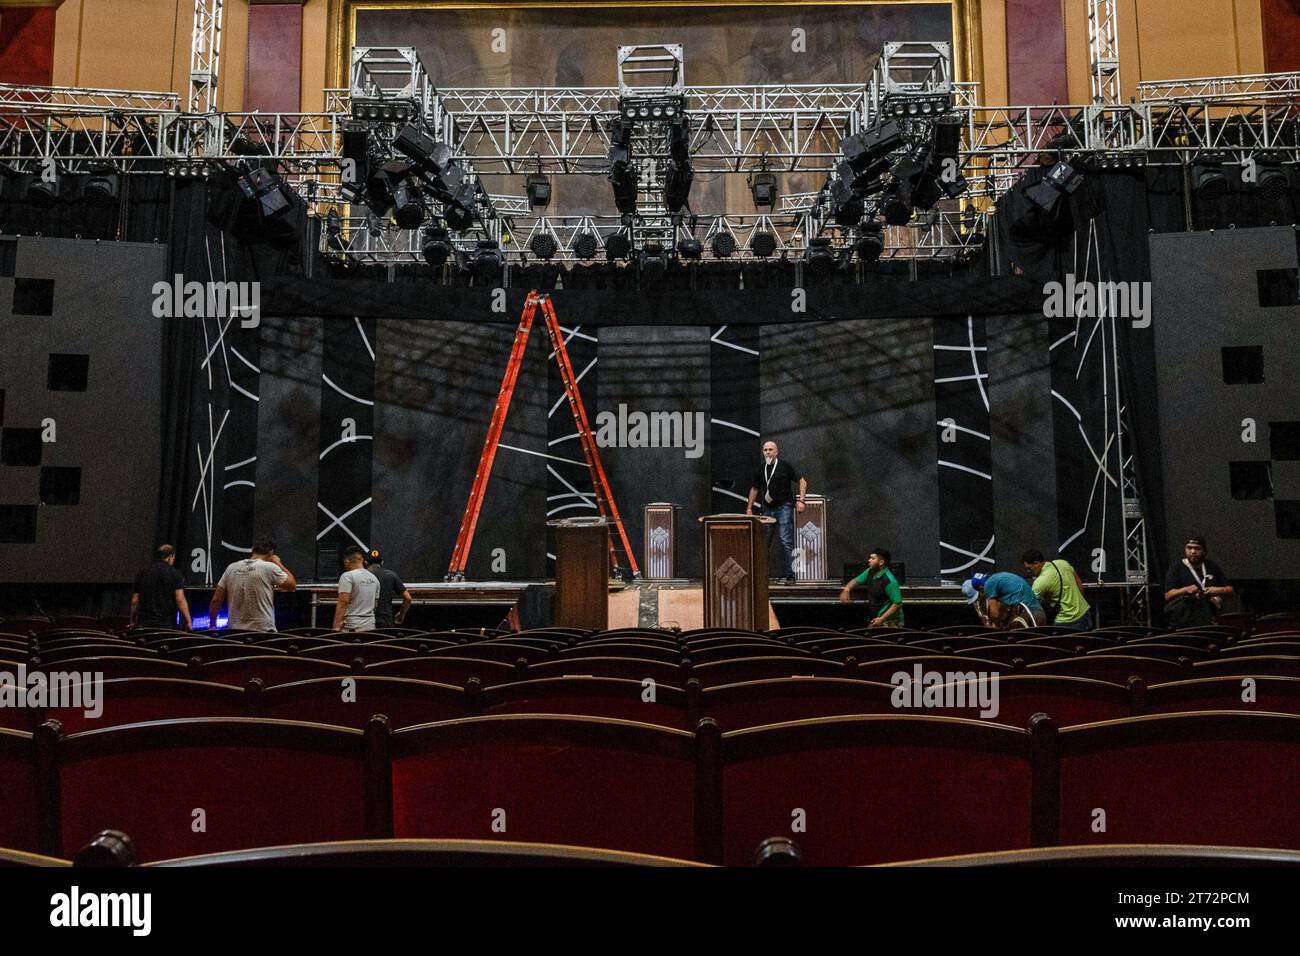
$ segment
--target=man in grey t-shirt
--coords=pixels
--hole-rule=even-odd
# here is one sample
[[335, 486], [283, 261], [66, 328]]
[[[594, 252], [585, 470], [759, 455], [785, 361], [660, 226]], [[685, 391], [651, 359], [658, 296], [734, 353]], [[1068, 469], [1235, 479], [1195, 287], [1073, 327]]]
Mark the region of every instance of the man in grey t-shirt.
[[365, 551], [354, 544], [343, 552], [344, 572], [339, 579], [337, 604], [333, 624], [334, 631], [369, 631], [375, 629], [375, 609], [378, 602], [380, 586], [376, 577], [364, 567]]
[[274, 591], [296, 591], [296, 578], [285, 567], [276, 553], [276, 544], [269, 540], [258, 540], [253, 546], [250, 558], [235, 562], [227, 566], [214, 592], [210, 606], [210, 626], [215, 627], [220, 608], [228, 601], [230, 613], [230, 628], [238, 630], [276, 632], [274, 613]]

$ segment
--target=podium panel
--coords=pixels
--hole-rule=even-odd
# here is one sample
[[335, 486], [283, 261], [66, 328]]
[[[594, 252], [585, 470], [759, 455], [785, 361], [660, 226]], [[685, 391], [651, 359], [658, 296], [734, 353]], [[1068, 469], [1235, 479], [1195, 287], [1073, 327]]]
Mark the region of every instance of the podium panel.
[[823, 495], [806, 495], [806, 507], [802, 513], [796, 513], [796, 533], [795, 548], [802, 552], [802, 560], [797, 562], [796, 579], [800, 581], [828, 581], [829, 558], [827, 552], [828, 533], [827, 520], [827, 500]]
[[608, 626], [609, 528], [604, 519], [570, 519], [549, 523], [556, 528], [556, 549], [555, 626], [604, 631]]
[[766, 525], [775, 522], [772, 518], [741, 515], [714, 515], [701, 518], [704, 529], [704, 627], [729, 627], [761, 631], [768, 630], [768, 574]]
[[644, 511], [644, 580], [668, 580], [675, 577], [676, 538], [676, 506], [670, 503], [652, 503], [646, 505]]

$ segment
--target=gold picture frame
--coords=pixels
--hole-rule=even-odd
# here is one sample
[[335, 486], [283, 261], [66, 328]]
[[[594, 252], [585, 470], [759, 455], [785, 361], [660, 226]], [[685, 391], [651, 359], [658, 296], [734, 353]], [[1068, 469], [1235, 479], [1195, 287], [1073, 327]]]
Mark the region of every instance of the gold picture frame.
[[350, 73], [349, 52], [354, 44], [357, 13], [361, 10], [460, 9], [506, 9], [634, 7], [805, 6], [867, 6], [893, 4], [947, 4], [951, 7], [954, 50], [954, 76], [956, 80], [983, 82], [984, 77], [980, 20], [980, 0], [776, 0], [760, 3], [753, 0], [636, 0], [632, 3], [609, 0], [521, 0], [514, 2], [499, 0], [354, 0], [329, 0], [327, 88], [344, 88], [348, 86]]

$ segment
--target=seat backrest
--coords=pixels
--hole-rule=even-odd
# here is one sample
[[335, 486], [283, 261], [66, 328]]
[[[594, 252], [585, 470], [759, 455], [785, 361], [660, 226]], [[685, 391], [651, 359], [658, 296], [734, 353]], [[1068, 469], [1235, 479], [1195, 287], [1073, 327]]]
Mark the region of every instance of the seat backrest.
[[464, 688], [457, 686], [405, 678], [350, 674], [343, 677], [318, 678], [267, 687], [256, 695], [257, 717], [303, 721], [363, 729], [374, 715], [387, 716], [390, 727], [397, 728], [469, 716], [470, 703]]
[[885, 683], [834, 677], [785, 677], [712, 686], [703, 690], [700, 701], [700, 716], [714, 719], [723, 732], [738, 729], [797, 720], [858, 714], [886, 714], [899, 712], [890, 701], [895, 687]]
[[88, 714], [85, 706], [63, 706], [46, 708], [44, 718], [58, 720], [67, 735], [106, 727], [160, 720], [205, 717], [247, 717], [249, 702], [243, 688], [211, 682], [167, 677], [130, 677], [105, 680], [99, 685], [98, 715]]
[[348, 644], [331, 643], [323, 645], [315, 645], [304, 647], [297, 652], [300, 656], [349, 664], [359, 659], [367, 664], [418, 656], [418, 651], [413, 648], [380, 643]]
[[463, 687], [471, 679], [478, 680], [485, 687], [518, 679], [520, 672], [516, 667], [501, 661], [443, 654], [439, 655], [422, 655], [379, 662], [365, 666], [363, 673], [375, 676], [401, 677], [454, 685]]
[[990, 673], [1010, 672], [1010, 665], [974, 656], [966, 656], [908, 653], [906, 648], [901, 648], [904, 653], [895, 657], [865, 662], [855, 667], [853, 675], [860, 679], [891, 683], [895, 675], [901, 672], [913, 677], [919, 667], [923, 675], [928, 672], [953, 673], [985, 672]]
[[1128, 644], [1113, 648], [1101, 648], [1087, 652], [1091, 656], [1115, 655], [1138, 656], [1176, 662], [1182, 660], [1195, 661], [1212, 658], [1218, 652], [1204, 646], [1193, 646], [1174, 644], [1145, 643], [1141, 644]]
[[694, 735], [682, 731], [633, 722], [577, 717], [519, 715], [470, 718], [396, 731], [391, 735], [393, 835], [400, 838], [431, 837], [480, 840], [503, 839], [593, 847], [693, 859], [696, 853], [697, 759]]
[[810, 656], [771, 655], [760, 657], [745, 657], [694, 664], [690, 671], [690, 676], [699, 680], [703, 688], [725, 684], [787, 677], [820, 676], [846, 678], [855, 676], [842, 662]]
[[0, 847], [34, 853], [40, 850], [35, 748], [32, 733], [0, 727], [0, 795], [0, 808]]
[[125, 642], [105, 643], [91, 643], [71, 642], [55, 648], [40, 647], [39, 652], [41, 662], [52, 665], [61, 661], [78, 658], [106, 656], [154, 659], [160, 655], [154, 650]]
[[1145, 716], [1060, 730], [1056, 745], [1059, 756], [1059, 842], [1063, 844], [1172, 843], [1300, 849], [1300, 814], [1296, 813], [1296, 794], [1300, 792], [1300, 715], [1216, 711]]
[[267, 685], [332, 676], [342, 677], [351, 673], [350, 668], [343, 664], [330, 661], [301, 658], [287, 654], [269, 655], [252, 654], [247, 656], [207, 662], [194, 669], [193, 675], [199, 679], [243, 686], [250, 680], [255, 678]]
[[191, 676], [185, 663], [160, 657], [135, 657], [114, 655], [64, 659], [51, 663], [41, 662], [40, 671], [98, 675], [105, 679], [124, 677], [169, 677], [184, 678]]
[[[1134, 696], [1128, 687], [1081, 677], [1033, 675], [1013, 673], [997, 675], [996, 684], [991, 684], [983, 702], [976, 699], [972, 685], [945, 684], [923, 691], [940, 704], [939, 708], [916, 711], [975, 720], [982, 719], [1026, 729], [1035, 714], [1044, 713], [1059, 727], [1128, 717], [1133, 713]], [[988, 707], [995, 687], [996, 696]]]
[[658, 661], [674, 665], [679, 664], [685, 654], [681, 648], [647, 644], [635, 641], [606, 641], [586, 642], [560, 651], [558, 655], [560, 659], [587, 656], [613, 656]]
[[1234, 710], [1300, 714], [1300, 677], [1256, 677], [1216, 676], [1195, 678], [1150, 686], [1146, 689], [1143, 705], [1143, 713], [1167, 713], [1209, 710]]
[[767, 837], [791, 834], [792, 825], [805, 824], [797, 839], [803, 859], [811, 865], [856, 865], [958, 853], [1026, 848], [1031, 845], [1033, 790], [1030, 732], [990, 723], [940, 717], [883, 715], [826, 718], [723, 733], [720, 752], [724, 862], [729, 865], [750, 865], [755, 847]]
[[1139, 677], [1149, 684], [1190, 676], [1190, 672], [1175, 662], [1154, 658], [1120, 654], [1074, 656], [1058, 660], [1029, 664], [1024, 673], [1066, 676], [1086, 677], [1125, 686], [1130, 677]]
[[527, 669], [526, 679], [563, 676], [579, 676], [610, 677], [638, 681], [651, 679], [659, 683], [680, 686], [686, 679], [681, 665], [654, 660], [601, 655], [597, 656], [567, 656], [532, 664]]
[[570, 676], [532, 679], [493, 686], [482, 691], [480, 702], [484, 714], [565, 714], [632, 721], [688, 730], [687, 696], [682, 688], [673, 685], [606, 677]]
[[1027, 643], [1017, 643], [995, 646], [987, 646], [954, 652], [954, 657], [972, 657], [1009, 664], [1016, 660], [1021, 660], [1026, 664], [1056, 660], [1071, 656], [1073, 652], [1061, 648]]
[[[200, 718], [135, 724], [64, 736], [53, 722], [43, 725], [36, 734], [50, 755], [50, 779], [42, 782], [42, 791], [53, 794], [58, 807], [57, 845], [44, 852], [68, 856], [103, 829], [119, 830], [132, 835], [138, 857], [144, 861], [247, 848], [378, 836], [367, 825], [367, 795], [378, 791], [366, 781], [364, 735], [361, 731], [294, 722], [245, 719]], [[372, 821], [384, 818], [372, 810]]]
[[1262, 652], [1258, 655], [1230, 656], [1195, 662], [1192, 667], [1191, 677], [1202, 677], [1226, 675], [1266, 677], [1300, 677], [1300, 655], [1285, 655]]
[[755, 657], [804, 657], [813, 656], [805, 649], [785, 645], [779, 642], [759, 642], [749, 641], [712, 644], [705, 646], [693, 645], [686, 649], [692, 662], [700, 664], [716, 661], [724, 661]]

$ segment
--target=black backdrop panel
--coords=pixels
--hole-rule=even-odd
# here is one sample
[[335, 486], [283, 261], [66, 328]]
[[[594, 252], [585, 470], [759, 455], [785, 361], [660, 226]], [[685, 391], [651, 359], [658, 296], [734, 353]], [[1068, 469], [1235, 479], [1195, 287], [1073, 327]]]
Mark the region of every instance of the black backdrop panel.
[[[591, 415], [607, 412], [617, 417], [623, 405], [627, 416], [637, 413], [669, 412], [681, 420], [682, 429], [669, 435], [669, 441], [680, 437], [682, 447], [642, 447], [601, 447], [601, 455], [638, 564], [643, 564], [644, 507], [646, 503], [665, 501], [679, 504], [679, 540], [677, 576], [698, 577], [702, 574], [699, 516], [710, 513], [711, 455], [709, 445], [710, 392], [710, 330], [706, 328], [641, 328], [602, 328], [599, 337], [599, 395], [596, 403], [585, 397]], [[690, 435], [697, 443], [698, 458], [685, 445], [687, 415], [692, 417]], [[567, 476], [582, 476], [583, 469], [569, 465], [556, 465]], [[564, 456], [581, 460], [574, 447]], [[629, 426], [627, 438], [636, 438]]]
[[1050, 361], [1047, 322], [1042, 316], [1009, 316], [987, 320], [989, 388], [991, 415], [992, 462], [996, 556], [1000, 569], [1019, 569], [1019, 557], [1027, 548], [1038, 548], [1046, 554], [1053, 552], [1058, 540], [1056, 514], [1056, 471]]
[[[378, 330], [372, 533], [373, 544], [387, 552], [386, 560], [408, 580], [440, 580], [446, 573], [514, 337], [514, 328], [499, 325], [388, 320]], [[539, 578], [545, 575], [546, 449], [547, 341], [539, 319], [532, 333], [476, 532], [467, 577], [477, 580]], [[493, 550], [504, 551], [504, 570], [493, 569]]]
[[317, 486], [320, 467], [322, 337], [324, 320], [272, 316], [263, 318], [261, 343], [260, 416], [257, 447], [256, 534], [274, 539], [284, 564], [303, 581], [312, 578], [316, 555], [314, 541], [318, 525]]
[[[1293, 501], [1300, 500], [1300, 488], [1290, 483], [1294, 475], [1270, 440], [1281, 433], [1280, 424], [1300, 421], [1300, 301], [1288, 306], [1260, 306], [1259, 269], [1294, 274], [1297, 267], [1297, 235], [1290, 226], [1183, 234], [1152, 235], [1150, 243], [1153, 290], [1153, 328], [1156, 346], [1169, 553], [1177, 559], [1186, 536], [1197, 529], [1207, 536], [1211, 550], [1231, 578], [1293, 579], [1300, 556], [1300, 538], [1279, 538], [1279, 520], [1285, 530]], [[1263, 381], [1225, 384], [1222, 348], [1261, 346]], [[1233, 499], [1230, 463], [1251, 462], [1273, 473], [1269, 496]], [[1247, 418], [1255, 422], [1254, 442], [1243, 441]]]
[[[157, 245], [19, 238], [11, 277], [0, 278], [0, 449], [7, 464], [0, 464], [0, 539], [0, 579], [7, 582], [114, 583], [130, 581], [152, 550], [159, 453], [159, 342], [163, 320], [153, 316], [153, 285], [165, 275], [165, 248]], [[23, 528], [5, 526], [19, 515], [35, 516], [35, 541], [21, 542]], [[42, 441], [43, 421], [52, 420], [55, 442]]]
[[[894, 560], [906, 562], [908, 579], [937, 577], [939, 569], [933, 343], [932, 322], [882, 320], [869, 322], [774, 326], [762, 329], [762, 436], [778, 441], [782, 454], [801, 467], [808, 480], [809, 493], [828, 495], [828, 571], [835, 576], [844, 563], [864, 560], [874, 546], [890, 548]], [[761, 454], [756, 440], [752, 459], [756, 470]]]

